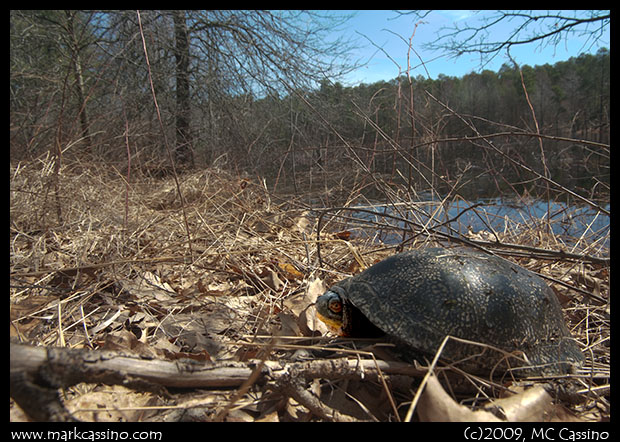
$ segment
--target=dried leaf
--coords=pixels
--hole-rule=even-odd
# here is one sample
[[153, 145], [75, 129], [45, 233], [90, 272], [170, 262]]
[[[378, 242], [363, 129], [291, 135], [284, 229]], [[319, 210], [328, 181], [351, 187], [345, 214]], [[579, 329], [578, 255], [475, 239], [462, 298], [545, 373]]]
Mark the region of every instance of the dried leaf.
[[265, 269], [265, 271], [260, 275], [263, 282], [272, 289], [277, 292], [281, 290], [284, 284], [280, 278], [278, 277], [277, 273], [270, 269]]
[[531, 422], [564, 421], [573, 421], [577, 420], [562, 407], [553, 403], [552, 397], [545, 390], [540, 384], [533, 387], [505, 398], [493, 400], [489, 406], [484, 408], [495, 407], [501, 407], [507, 421], [512, 422]]
[[333, 234], [335, 238], [347, 241], [349, 240], [352, 234], [352, 232], [350, 231], [339, 231], [341, 232], [336, 232]]
[[185, 359], [189, 359], [201, 362], [212, 361], [210, 355], [204, 350], [196, 353], [184, 352], [178, 352], [174, 353], [167, 351], [163, 351], [167, 359], [172, 360]]
[[100, 347], [106, 350], [117, 351], [126, 351], [128, 350], [132, 353], [143, 355], [147, 357], [156, 357], [160, 356], [158, 351], [150, 346], [139, 341], [134, 334], [126, 330], [120, 330], [114, 332], [108, 333], [105, 338], [105, 342]]
[[297, 322], [295, 316], [281, 312], [277, 313], [281, 324], [281, 328], [280, 332], [282, 336], [301, 336], [302, 334], [300, 327]]
[[326, 289], [323, 280], [317, 278], [308, 283], [308, 289], [303, 293], [289, 297], [284, 302], [284, 306], [290, 309], [298, 318], [297, 322], [301, 334], [305, 336], [310, 336], [317, 333], [324, 334], [329, 331], [324, 323], [316, 318], [316, 311], [314, 305], [318, 296], [322, 295]]
[[446, 393], [435, 375], [431, 375], [417, 406], [417, 412], [420, 420], [427, 422], [500, 422], [500, 419], [491, 413], [486, 411], [473, 411], [466, 407], [459, 404]]
[[144, 272], [143, 274], [133, 279], [119, 279], [117, 282], [121, 287], [139, 300], [147, 301], [156, 300], [161, 302], [166, 301], [170, 301], [174, 299], [172, 295], [176, 294], [172, 287], [167, 283], [162, 282], [158, 276], [150, 272]]
[[309, 303], [315, 303], [317, 298], [323, 294], [327, 289], [325, 284], [323, 280], [319, 278], [315, 278], [315, 279], [311, 281], [308, 285], [307, 296], [306, 296]]
[[312, 222], [309, 220], [310, 214], [308, 211], [304, 211], [301, 216], [295, 218], [294, 222], [293, 231], [297, 231], [297, 232], [306, 234], [307, 235], [312, 232]]
[[133, 391], [121, 386], [106, 386], [104, 387], [98, 387], [91, 391], [80, 395], [75, 398], [65, 402], [67, 409], [79, 419], [92, 422], [100, 422], [139, 421], [144, 419], [145, 415], [144, 407], [157, 404], [156, 399], [152, 393], [141, 393]]
[[312, 303], [309, 299], [307, 292], [303, 292], [297, 294], [291, 295], [286, 298], [283, 303], [284, 307], [292, 312], [295, 317], [299, 317], [302, 311], [304, 310]]
[[279, 269], [283, 272], [285, 277], [290, 280], [298, 280], [303, 279], [303, 274], [295, 268], [296, 267], [289, 263], [284, 263], [278, 262], [277, 265]]

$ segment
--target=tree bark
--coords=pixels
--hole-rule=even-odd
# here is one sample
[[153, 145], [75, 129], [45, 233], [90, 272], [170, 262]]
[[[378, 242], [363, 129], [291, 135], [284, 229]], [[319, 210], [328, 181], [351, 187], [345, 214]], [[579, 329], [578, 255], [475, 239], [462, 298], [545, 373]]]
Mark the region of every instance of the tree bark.
[[194, 165], [192, 145], [192, 140], [190, 128], [191, 113], [190, 102], [189, 65], [189, 41], [184, 11], [179, 10], [172, 11], [174, 23], [175, 38], [176, 80], [176, 139], [175, 160], [182, 164]]
[[[39, 421], [77, 421], [65, 408], [58, 393], [58, 389], [72, 386], [82, 382], [120, 385], [140, 391], [153, 391], [164, 395], [164, 387], [191, 388], [236, 388], [251, 380], [252, 384], [269, 385], [273, 389], [288, 394], [293, 390], [301, 402], [305, 396], [300, 386], [300, 380], [317, 378], [378, 380], [382, 375], [401, 374], [408, 376], [421, 376], [426, 372], [406, 363], [351, 359], [317, 360], [302, 362], [257, 361], [239, 362], [199, 362], [191, 359], [159, 360], [134, 354], [114, 351], [31, 346], [10, 342], [10, 395], [30, 418]], [[317, 404], [305, 404], [309, 409], [314, 410]]]
[[92, 150], [92, 145], [89, 126], [90, 126], [86, 105], [84, 90], [84, 82], [79, 43], [75, 33], [74, 22], [75, 12], [65, 11], [67, 22], [66, 28], [70, 42], [71, 54], [71, 59], [75, 82], [75, 89], [78, 100], [80, 124], [81, 128], [82, 136], [88, 148]]

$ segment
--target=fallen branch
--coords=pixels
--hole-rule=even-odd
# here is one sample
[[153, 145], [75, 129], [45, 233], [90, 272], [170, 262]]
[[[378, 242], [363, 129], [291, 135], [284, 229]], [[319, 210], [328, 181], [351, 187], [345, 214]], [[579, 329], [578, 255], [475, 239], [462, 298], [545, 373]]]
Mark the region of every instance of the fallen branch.
[[[57, 391], [82, 382], [120, 385], [140, 391], [154, 391], [165, 394], [165, 387], [198, 388], [237, 388], [244, 384], [260, 365], [257, 361], [244, 363], [233, 362], [202, 363], [189, 359], [172, 361], [147, 359], [139, 355], [110, 351], [32, 346], [10, 343], [10, 395], [31, 418], [38, 421], [77, 421], [64, 407]], [[264, 361], [254, 382], [258, 384], [268, 384], [269, 388], [295, 398], [299, 402], [321, 417], [336, 420], [355, 420], [324, 405], [306, 391], [304, 381], [315, 378], [362, 379], [378, 380], [381, 373], [420, 376], [425, 372], [406, 363], [367, 360], [335, 359], [288, 363], [273, 361]]]

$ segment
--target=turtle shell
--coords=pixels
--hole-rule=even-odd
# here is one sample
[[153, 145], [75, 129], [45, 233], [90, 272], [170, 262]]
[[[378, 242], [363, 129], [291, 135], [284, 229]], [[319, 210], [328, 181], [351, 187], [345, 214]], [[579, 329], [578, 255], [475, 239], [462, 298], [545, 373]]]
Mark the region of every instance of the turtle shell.
[[[565, 324], [560, 304], [551, 288], [537, 275], [504, 259], [472, 250], [433, 248], [417, 251], [409, 251], [392, 256], [378, 263], [359, 274], [337, 283], [317, 301], [317, 311], [321, 312], [321, 304], [337, 295], [346, 307], [344, 311], [353, 308], [355, 312], [345, 313], [342, 326], [358, 335], [353, 319], [358, 310], [368, 321], [381, 330], [407, 350], [404, 354], [433, 356], [447, 335], [494, 346], [509, 352], [522, 351], [526, 360], [518, 374], [555, 374], [568, 373], [583, 362], [583, 356]], [[441, 355], [445, 359], [456, 361], [482, 353], [482, 347], [449, 340]], [[502, 357], [493, 351], [494, 362], [481, 358], [473, 359], [478, 368], [490, 369]], [[518, 366], [517, 359], [511, 358], [510, 367]]]

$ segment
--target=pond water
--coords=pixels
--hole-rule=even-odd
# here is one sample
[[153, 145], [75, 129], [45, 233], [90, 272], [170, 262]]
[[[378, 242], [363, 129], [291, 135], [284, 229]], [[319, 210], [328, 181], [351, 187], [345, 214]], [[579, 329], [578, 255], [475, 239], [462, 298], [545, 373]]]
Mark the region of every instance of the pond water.
[[[563, 203], [532, 200], [526, 204], [512, 200], [496, 198], [467, 202], [462, 200], [443, 204], [436, 202], [420, 202], [404, 205], [388, 206], [380, 204], [365, 206], [355, 206], [360, 210], [351, 212], [354, 218], [384, 224], [388, 222], [395, 227], [402, 228], [405, 222], [382, 217], [378, 214], [386, 214], [408, 219], [418, 224], [427, 224], [432, 227], [450, 221], [439, 229], [444, 232], [458, 233], [463, 234], [494, 230], [498, 232], [521, 232], [525, 229], [542, 230], [548, 223], [554, 234], [568, 245], [573, 245], [579, 240], [583, 241], [581, 247], [594, 243], [604, 249], [609, 249], [610, 227], [610, 217], [588, 206], [576, 206]], [[392, 231], [384, 234], [380, 239], [384, 242], [393, 244], [400, 241], [400, 235]], [[371, 228], [366, 234], [370, 236], [376, 234], [376, 228]], [[601, 206], [609, 212], [610, 204]], [[369, 213], [365, 210], [372, 210], [375, 214]], [[434, 218], [431, 222], [431, 214]]]

